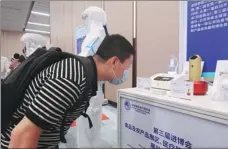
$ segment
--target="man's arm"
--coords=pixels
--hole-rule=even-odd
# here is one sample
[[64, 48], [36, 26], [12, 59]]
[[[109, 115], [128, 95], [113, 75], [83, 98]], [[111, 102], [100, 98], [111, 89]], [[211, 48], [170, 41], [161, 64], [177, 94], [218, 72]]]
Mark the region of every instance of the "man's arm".
[[11, 139], [10, 143], [9, 148], [37, 148], [37, 146], [38, 140], [42, 132], [42, 129], [38, 127], [33, 123], [25, 116], [21, 121], [13, 130], [11, 134]]

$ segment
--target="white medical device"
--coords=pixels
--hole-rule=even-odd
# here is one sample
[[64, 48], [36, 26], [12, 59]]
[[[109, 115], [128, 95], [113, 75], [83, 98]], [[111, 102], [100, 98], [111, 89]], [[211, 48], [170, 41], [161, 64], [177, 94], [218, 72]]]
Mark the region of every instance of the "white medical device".
[[228, 64], [228, 60], [218, 60], [217, 62], [215, 76], [213, 86], [213, 92], [212, 90], [213, 94], [212, 99], [215, 100], [220, 101], [224, 101], [224, 100], [228, 101], [228, 66], [227, 68]]
[[164, 73], [160, 73], [153, 75], [151, 78], [151, 88], [156, 89], [164, 90], [169, 91], [170, 89], [171, 82], [176, 76], [175, 74], [175, 76]]

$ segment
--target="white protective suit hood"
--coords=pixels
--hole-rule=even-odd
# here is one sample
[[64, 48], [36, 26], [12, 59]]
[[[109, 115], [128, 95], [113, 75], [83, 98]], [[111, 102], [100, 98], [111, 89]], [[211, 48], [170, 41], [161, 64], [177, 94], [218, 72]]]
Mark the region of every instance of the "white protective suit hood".
[[98, 49], [98, 48], [105, 37], [108, 33], [107, 34], [107, 29], [106, 24], [107, 26], [107, 20], [106, 15], [103, 9], [95, 6], [92, 6], [88, 8], [82, 13], [82, 18], [84, 21], [84, 25], [87, 26], [88, 30], [88, 33], [83, 42], [81, 48], [81, 53], [78, 55], [83, 56], [93, 56], [96, 52]]
[[30, 33], [25, 33], [21, 38], [21, 42], [23, 42], [24, 43], [26, 48], [25, 55], [27, 57], [29, 57], [37, 48], [41, 47], [46, 46], [47, 41], [44, 36], [38, 34]]

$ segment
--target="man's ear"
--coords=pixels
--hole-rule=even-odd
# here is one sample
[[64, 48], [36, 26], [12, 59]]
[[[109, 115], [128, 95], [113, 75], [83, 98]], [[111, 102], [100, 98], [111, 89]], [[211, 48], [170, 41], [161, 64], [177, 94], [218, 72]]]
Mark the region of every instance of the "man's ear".
[[113, 66], [117, 63], [118, 59], [115, 55], [114, 57], [110, 58], [110, 62]]
[[115, 66], [115, 65], [118, 61], [118, 59], [115, 55], [114, 57], [109, 58], [105, 63], [111, 67]]

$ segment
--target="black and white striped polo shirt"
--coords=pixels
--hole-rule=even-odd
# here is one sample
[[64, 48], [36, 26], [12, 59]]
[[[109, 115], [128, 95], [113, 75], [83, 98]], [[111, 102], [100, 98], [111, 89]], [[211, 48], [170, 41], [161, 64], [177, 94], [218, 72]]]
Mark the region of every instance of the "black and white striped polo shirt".
[[[38, 142], [38, 148], [51, 148], [55, 147], [59, 144], [60, 140], [60, 131], [62, 123], [62, 120], [67, 109], [75, 104], [79, 98], [84, 92], [86, 85], [86, 78], [83, 66], [78, 59], [74, 58], [69, 58], [58, 62], [48, 67], [38, 74], [31, 82], [25, 94], [24, 99], [22, 104], [13, 115], [13, 119], [16, 121], [20, 121], [25, 115], [29, 119], [35, 124], [43, 130]], [[79, 117], [84, 109], [88, 101], [85, 101], [83, 105], [82, 103], [79, 108], [72, 111], [67, 114], [64, 125], [64, 133], [66, 133], [70, 127], [73, 121]], [[6, 131], [1, 134], [1, 147], [8, 147], [10, 140], [10, 135], [16, 124], [12, 123]], [[94, 71], [94, 76], [92, 84], [93, 88], [88, 91], [89, 97], [96, 95], [97, 87], [97, 72], [95, 63], [92, 57], [89, 57], [93, 65]]]

